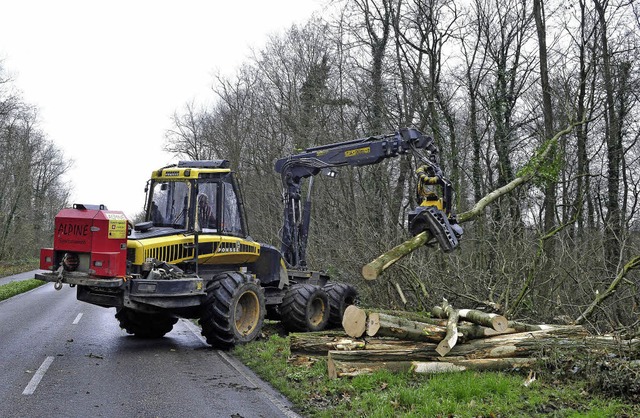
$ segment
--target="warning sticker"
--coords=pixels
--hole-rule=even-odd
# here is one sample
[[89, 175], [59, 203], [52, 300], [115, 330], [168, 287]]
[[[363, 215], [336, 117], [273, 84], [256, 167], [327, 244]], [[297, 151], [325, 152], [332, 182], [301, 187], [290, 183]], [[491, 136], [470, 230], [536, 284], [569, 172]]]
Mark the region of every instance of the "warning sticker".
[[127, 235], [127, 222], [126, 218], [123, 220], [118, 219], [114, 220], [109, 220], [108, 229], [109, 227], [108, 236], [109, 239], [125, 239]]

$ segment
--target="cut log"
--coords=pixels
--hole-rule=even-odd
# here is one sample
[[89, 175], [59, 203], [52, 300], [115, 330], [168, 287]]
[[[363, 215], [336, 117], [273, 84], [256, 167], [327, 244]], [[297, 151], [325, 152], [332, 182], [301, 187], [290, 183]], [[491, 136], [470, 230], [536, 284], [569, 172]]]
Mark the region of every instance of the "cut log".
[[357, 338], [361, 337], [365, 333], [366, 327], [367, 314], [365, 310], [361, 309], [354, 305], [349, 305], [345, 310], [343, 316], [342, 324], [345, 331], [350, 337]]
[[[488, 313], [472, 309], [458, 309], [459, 318], [466, 321], [492, 328], [499, 332], [505, 332], [509, 326], [507, 319], [504, 316], [492, 313]], [[437, 317], [443, 319], [448, 317], [442, 308], [437, 306], [432, 309], [432, 313]]]
[[431, 351], [435, 350], [436, 344], [427, 342], [416, 341], [400, 340], [392, 338], [366, 338], [364, 350], [395, 350], [399, 349], [415, 351]]
[[368, 314], [373, 312], [382, 313], [393, 316], [404, 318], [410, 320], [432, 324], [433, 325], [446, 326], [446, 319], [444, 319], [433, 317], [431, 313], [424, 313], [407, 311], [389, 310], [385, 310], [378, 309], [374, 310], [368, 310], [367, 312]]
[[444, 338], [446, 331], [443, 327], [422, 322], [414, 321], [399, 317], [381, 313], [369, 313], [369, 318], [367, 322], [367, 330], [366, 332], [368, 336], [385, 337], [391, 337], [416, 341], [439, 342]]
[[[366, 331], [366, 335], [371, 336], [388, 336], [400, 338], [395, 333], [385, 332], [379, 334], [379, 330], [381, 325], [380, 318], [382, 316], [384, 326], [397, 328], [401, 327], [405, 327], [412, 322], [417, 322], [412, 328], [423, 328], [427, 325], [436, 326], [438, 331], [433, 338], [414, 338], [414, 340], [420, 340], [436, 342], [442, 341], [438, 338], [440, 327], [446, 332], [447, 321], [442, 319], [434, 318], [426, 318], [420, 315], [403, 312], [398, 312], [397, 315], [388, 313], [382, 313], [386, 311], [367, 311]], [[549, 329], [553, 326], [523, 324], [514, 322], [507, 322], [507, 327], [502, 331], [496, 331], [495, 329], [475, 324], [463, 323], [458, 324], [459, 337], [463, 338], [464, 340], [488, 337], [505, 334], [509, 334], [526, 331], [532, 331], [545, 329]], [[496, 327], [502, 329], [502, 325]]]
[[492, 371], [500, 371], [521, 369], [530, 368], [536, 361], [536, 359], [528, 358], [500, 358], [496, 359], [478, 359], [472, 360], [466, 359], [462, 360], [452, 359], [445, 362], [441, 361], [431, 362], [412, 362], [412, 371], [416, 373], [432, 374], [446, 372], [471, 370]]
[[365, 342], [362, 340], [353, 339], [345, 335], [344, 332], [310, 332], [306, 333], [293, 333], [289, 334], [290, 343], [290, 351], [293, 353], [306, 354], [327, 355], [328, 350], [356, 350], [365, 348]]
[[442, 310], [448, 319], [446, 329], [446, 335], [438, 345], [436, 350], [441, 356], [445, 356], [456, 344], [459, 336], [457, 324], [459, 319], [459, 311], [455, 309], [445, 300], [442, 306]]
[[[411, 360], [416, 361], [447, 361], [451, 358], [471, 359], [530, 357], [535, 357], [546, 349], [556, 347], [581, 350], [588, 350], [598, 352], [604, 350], [620, 350], [619, 344], [612, 338], [590, 337], [584, 328], [580, 326], [565, 326], [543, 331], [537, 331], [503, 335], [469, 341], [468, 343], [455, 345], [451, 350], [447, 358], [443, 359], [437, 351], [435, 344], [428, 344], [417, 346], [406, 345], [404, 348], [398, 349], [389, 348], [377, 350], [331, 351], [334, 359], [350, 362], [365, 362], [374, 361], [383, 362]], [[638, 348], [637, 342], [635, 345], [626, 345], [625, 350], [629, 351]]]
[[333, 379], [340, 377], [352, 377], [360, 375], [369, 374], [379, 370], [386, 370], [394, 372], [406, 372], [411, 371], [415, 373], [426, 374], [430, 374], [450, 372], [458, 372], [467, 370], [500, 371], [512, 370], [529, 368], [535, 363], [536, 359], [526, 358], [474, 359], [476, 360], [462, 359], [447, 359], [447, 361], [416, 361], [406, 360], [371, 362], [350, 362], [334, 358], [330, 356], [327, 364], [329, 377]]
[[589, 333], [582, 327], [566, 326], [546, 330], [500, 335], [494, 337], [471, 340], [467, 343], [458, 345], [452, 349], [450, 354], [454, 356], [462, 356], [469, 359], [486, 358], [535, 357], [539, 355], [545, 348], [559, 346], [585, 349], [585, 339]]
[[426, 360], [437, 360], [439, 357], [435, 351], [436, 344], [434, 344], [425, 349], [401, 349], [368, 350], [346, 351], [330, 350], [327, 358], [340, 361], [364, 363], [369, 362], [387, 362], [413, 360], [419, 361]]
[[380, 313], [376, 312], [372, 312], [367, 315], [366, 328], [366, 335], [371, 336], [375, 336], [378, 332], [380, 328]]
[[421, 350], [434, 350], [436, 345], [433, 343], [404, 340], [400, 340], [392, 338], [377, 338], [355, 339], [349, 337], [344, 334], [334, 335], [328, 335], [323, 332], [316, 333], [313, 332], [309, 333], [294, 333], [290, 334], [290, 349], [291, 353], [311, 355], [326, 356], [330, 350], [340, 351], [363, 350], [394, 350], [401, 349], [418, 351]]
[[378, 370], [386, 370], [394, 372], [406, 372], [410, 370], [412, 366], [411, 361], [385, 362], [353, 363], [348, 363], [340, 361], [335, 361], [330, 359], [327, 363], [328, 377], [331, 379], [335, 379], [341, 377], [354, 377], [360, 375], [365, 375], [370, 374]]

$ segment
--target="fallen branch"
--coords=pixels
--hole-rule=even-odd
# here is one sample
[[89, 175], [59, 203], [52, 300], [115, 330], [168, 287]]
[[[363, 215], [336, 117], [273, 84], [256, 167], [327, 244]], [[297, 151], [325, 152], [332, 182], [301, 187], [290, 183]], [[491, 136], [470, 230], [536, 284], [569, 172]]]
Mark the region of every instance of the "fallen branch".
[[447, 316], [448, 320], [446, 328], [446, 335], [438, 345], [436, 350], [441, 356], [445, 356], [456, 344], [459, 336], [457, 325], [459, 318], [459, 311], [455, 309], [445, 300], [443, 303], [442, 308], [443, 313]]

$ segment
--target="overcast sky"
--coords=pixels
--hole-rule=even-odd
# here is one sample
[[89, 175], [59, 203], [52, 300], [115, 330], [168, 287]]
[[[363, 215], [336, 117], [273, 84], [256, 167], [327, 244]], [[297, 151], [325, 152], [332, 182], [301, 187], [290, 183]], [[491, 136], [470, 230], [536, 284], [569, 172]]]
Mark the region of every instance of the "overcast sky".
[[75, 163], [69, 177], [73, 185], [72, 203], [101, 203], [113, 210], [123, 210], [130, 218], [143, 209], [144, 186], [152, 170], [177, 161], [174, 157], [163, 152], [164, 132], [171, 127], [170, 116], [189, 102], [200, 103], [210, 99], [214, 71], [229, 74], [250, 55], [251, 49], [260, 50], [269, 35], [281, 33], [295, 23], [304, 23], [313, 13], [322, 11], [322, 0], [234, 0], [228, 1], [184, 0], [176, 1], [128, 0], [93, 1], [83, 0], [0, 0], [0, 59], [27, 103], [38, 106], [42, 130]]

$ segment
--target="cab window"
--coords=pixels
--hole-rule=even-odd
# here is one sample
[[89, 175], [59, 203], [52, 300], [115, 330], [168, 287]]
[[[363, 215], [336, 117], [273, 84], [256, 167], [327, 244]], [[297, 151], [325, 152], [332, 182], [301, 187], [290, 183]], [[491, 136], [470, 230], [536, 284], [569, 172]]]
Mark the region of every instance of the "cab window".
[[198, 193], [196, 201], [196, 229], [205, 232], [218, 232], [219, 228], [218, 223], [219, 216], [218, 197], [219, 183], [215, 182], [202, 182], [198, 184]]
[[238, 199], [234, 188], [232, 184], [224, 181], [223, 186], [224, 205], [223, 206], [223, 232], [230, 235], [245, 236], [241, 219], [241, 214], [240, 203]]
[[159, 226], [186, 227], [189, 200], [191, 188], [189, 182], [174, 182], [154, 183], [148, 215], [148, 220], [152, 221], [155, 226]]

